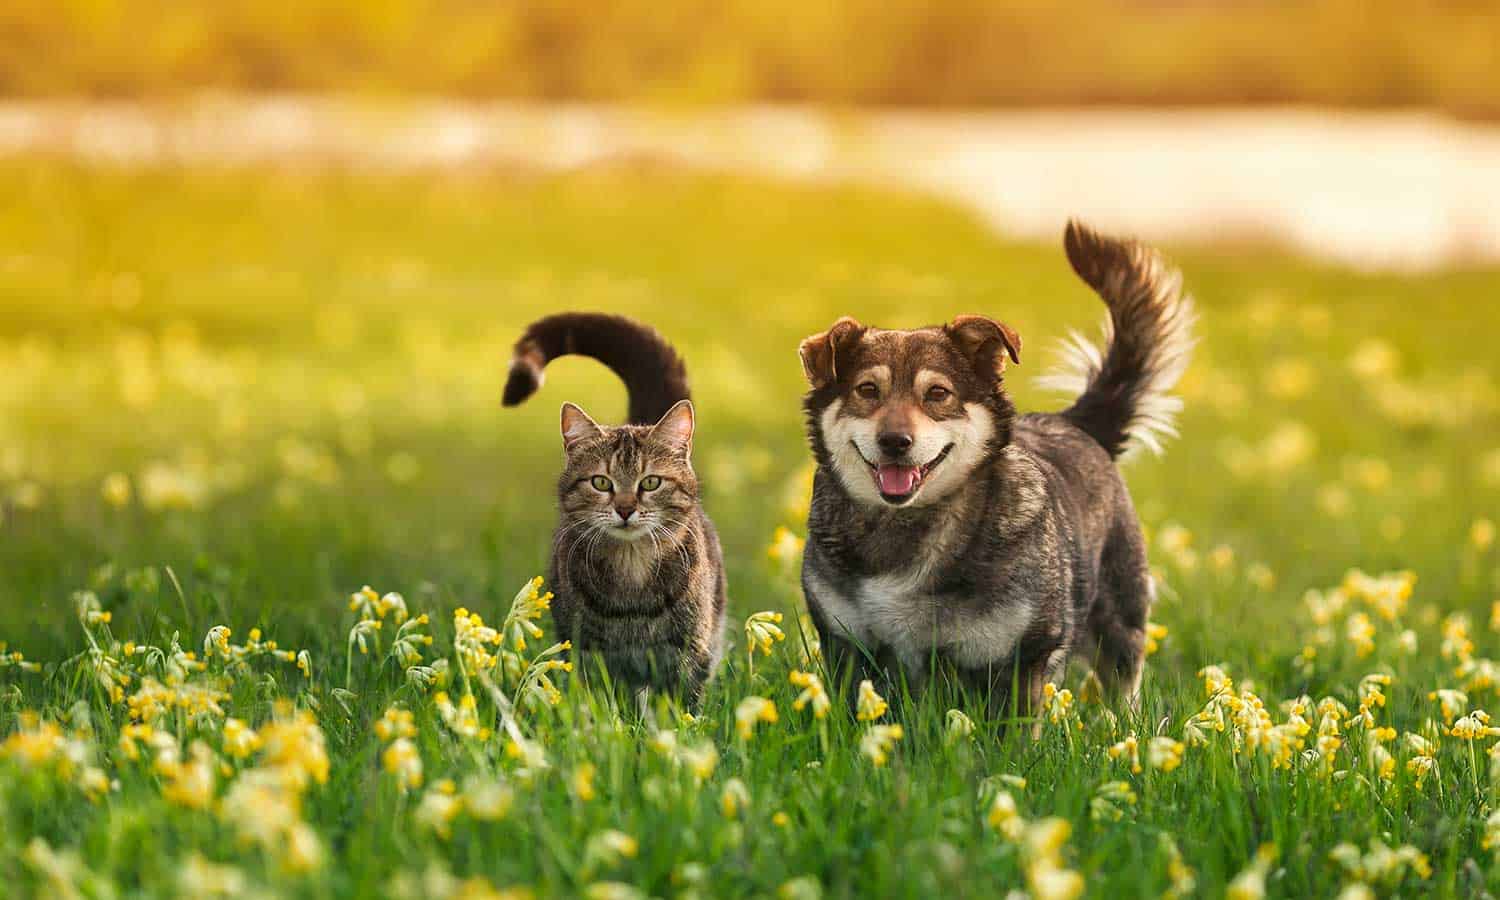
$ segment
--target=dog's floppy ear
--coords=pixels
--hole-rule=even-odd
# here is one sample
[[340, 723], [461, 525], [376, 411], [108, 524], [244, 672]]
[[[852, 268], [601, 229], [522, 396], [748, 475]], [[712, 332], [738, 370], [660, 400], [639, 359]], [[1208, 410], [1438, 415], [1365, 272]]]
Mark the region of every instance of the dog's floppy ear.
[[828, 331], [808, 337], [799, 345], [799, 355], [808, 381], [814, 389], [820, 389], [837, 379], [837, 359], [840, 348], [850, 346], [865, 329], [857, 320], [850, 317], [843, 317], [833, 324]]
[[1021, 343], [1019, 335], [1009, 326], [984, 316], [976, 315], [960, 315], [945, 327], [945, 332], [979, 373], [992, 372], [997, 379], [1003, 374], [1006, 355], [1014, 363], [1019, 364]]

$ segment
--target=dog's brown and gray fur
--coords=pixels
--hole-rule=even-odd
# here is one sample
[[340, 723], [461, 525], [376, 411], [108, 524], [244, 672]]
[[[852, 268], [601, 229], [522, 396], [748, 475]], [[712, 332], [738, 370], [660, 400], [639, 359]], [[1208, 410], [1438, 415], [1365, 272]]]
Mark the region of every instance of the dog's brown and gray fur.
[[601, 654], [611, 677], [630, 685], [680, 691], [689, 703], [697, 704], [722, 655], [726, 589], [722, 555], [716, 531], [699, 503], [698, 482], [690, 461], [694, 419], [683, 363], [670, 345], [653, 329], [623, 317], [577, 313], [547, 317], [531, 325], [517, 344], [504, 397], [505, 406], [520, 403], [541, 385], [544, 366], [559, 355], [582, 354], [602, 361], [619, 374], [630, 392], [628, 425], [602, 427], [571, 402], [562, 406], [561, 425], [567, 461], [558, 482], [560, 518], [554, 538], [549, 576], [555, 596], [551, 608], [558, 632], [581, 652]]
[[1007, 361], [1019, 364], [1021, 341], [1011, 328], [982, 316], [964, 316], [947, 325], [900, 332], [867, 327], [848, 317], [803, 342], [800, 353], [811, 388], [803, 401], [816, 465], [803, 574], [803, 588], [829, 664], [863, 678], [889, 679], [902, 669], [914, 685], [934, 661], [989, 697], [993, 709], [1037, 712], [1044, 683], [1058, 678], [1073, 653], [1091, 661], [1106, 687], [1133, 705], [1137, 698], [1144, 656], [1145, 624], [1154, 593], [1141, 528], [1115, 461], [1133, 442], [1158, 449], [1177, 405], [1166, 393], [1178, 379], [1190, 355], [1193, 311], [1176, 274], [1143, 244], [1106, 238], [1075, 222], [1065, 232], [1066, 255], [1077, 273], [1109, 306], [1102, 350], [1074, 337], [1071, 375], [1051, 377], [1050, 385], [1075, 387], [1078, 398], [1063, 412], [1018, 415], [1002, 384]]

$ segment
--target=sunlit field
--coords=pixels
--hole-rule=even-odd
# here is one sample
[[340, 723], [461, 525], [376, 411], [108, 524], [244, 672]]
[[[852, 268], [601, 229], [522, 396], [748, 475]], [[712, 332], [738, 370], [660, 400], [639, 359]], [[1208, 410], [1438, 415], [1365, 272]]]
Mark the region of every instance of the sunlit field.
[[[1025, 341], [1009, 384], [1023, 410], [1060, 405], [1029, 385], [1068, 328], [1093, 329], [1104, 308], [1068, 270], [1059, 245], [1006, 244], [948, 207], [899, 196], [684, 176], [644, 168], [541, 179], [521, 173], [397, 177], [309, 170], [105, 172], [37, 161], [0, 166], [0, 876], [9, 894], [129, 895], [743, 897], [1002, 896], [1060, 897], [1472, 895], [1500, 889], [1500, 751], [1496, 751], [1500, 632], [1500, 395], [1495, 350], [1500, 272], [1479, 270], [1415, 278], [1354, 276], [1253, 247], [1169, 251], [1200, 304], [1202, 341], [1184, 385], [1180, 440], [1126, 465], [1161, 587], [1140, 713], [1100, 705], [1085, 669], [1074, 666], [1038, 721], [1001, 722], [943, 685], [879, 699], [824, 678], [796, 580], [808, 484], [796, 342], [846, 313], [884, 326], [917, 326], [979, 311], [1007, 321]], [[702, 710], [690, 717], [660, 698], [647, 710], [569, 672], [546, 611], [546, 565], [561, 452], [556, 409], [570, 399], [606, 421], [624, 415], [624, 389], [595, 362], [564, 359], [529, 405], [499, 407], [510, 344], [531, 318], [568, 308], [619, 311], [653, 322], [685, 353], [700, 415], [695, 459], [729, 564], [731, 650]]]

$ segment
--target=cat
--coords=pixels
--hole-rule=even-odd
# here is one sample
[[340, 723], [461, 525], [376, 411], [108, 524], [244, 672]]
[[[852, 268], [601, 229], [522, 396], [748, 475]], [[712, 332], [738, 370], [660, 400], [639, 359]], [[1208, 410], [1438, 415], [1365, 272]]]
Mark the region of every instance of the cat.
[[551, 608], [558, 635], [573, 642], [574, 652], [600, 655], [611, 678], [638, 689], [655, 688], [679, 694], [692, 707], [698, 706], [723, 654], [726, 581], [719, 537], [699, 501], [699, 483], [690, 460], [696, 420], [683, 363], [671, 345], [654, 329], [623, 316], [568, 312], [531, 323], [517, 343], [502, 401], [506, 407], [519, 404], [541, 387], [545, 365], [559, 356], [574, 354], [595, 358], [619, 374], [629, 392], [628, 424], [601, 426], [576, 404], [562, 404], [561, 431], [566, 460], [557, 485], [559, 521], [553, 540], [549, 576], [555, 596]]

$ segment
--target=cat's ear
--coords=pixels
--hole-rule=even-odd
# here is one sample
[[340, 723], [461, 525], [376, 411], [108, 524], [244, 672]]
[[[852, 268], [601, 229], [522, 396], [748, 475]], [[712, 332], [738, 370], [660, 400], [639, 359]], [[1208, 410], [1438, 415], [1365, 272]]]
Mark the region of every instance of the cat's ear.
[[596, 422], [574, 403], [563, 403], [561, 410], [561, 431], [565, 450], [570, 450], [581, 441], [599, 435], [600, 429]]
[[690, 454], [695, 425], [695, 412], [691, 401], [685, 399], [678, 402], [666, 412], [654, 426], [651, 433], [653, 438], [685, 456]]

